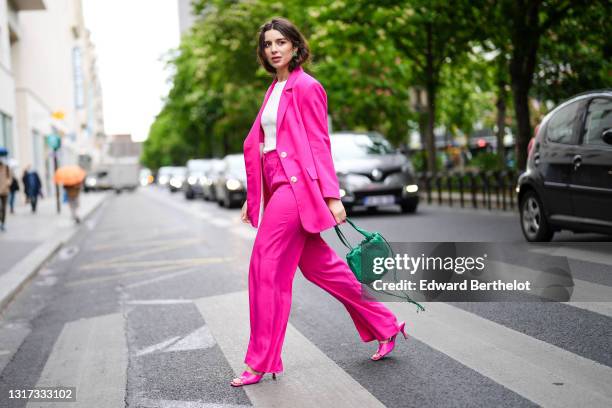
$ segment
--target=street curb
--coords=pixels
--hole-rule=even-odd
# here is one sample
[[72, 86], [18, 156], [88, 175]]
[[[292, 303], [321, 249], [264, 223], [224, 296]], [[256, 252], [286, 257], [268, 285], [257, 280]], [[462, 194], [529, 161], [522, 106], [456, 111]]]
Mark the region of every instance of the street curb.
[[[38, 246], [29, 254], [0, 277], [0, 314], [2, 314], [7, 306], [15, 296], [25, 285], [28, 281], [36, 275], [42, 265], [55, 255], [60, 248], [69, 241], [79, 232], [80, 228], [77, 228], [72, 231], [67, 231], [49, 242], [44, 242]], [[82, 217], [83, 222], [92, 214], [107, 200], [108, 194], [107, 194], [86, 213]]]

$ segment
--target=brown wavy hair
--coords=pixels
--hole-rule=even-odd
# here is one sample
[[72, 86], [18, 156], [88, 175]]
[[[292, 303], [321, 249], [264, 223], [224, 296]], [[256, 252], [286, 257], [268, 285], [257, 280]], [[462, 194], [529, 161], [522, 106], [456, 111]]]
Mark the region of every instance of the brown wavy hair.
[[292, 22], [285, 18], [279, 17], [275, 17], [261, 26], [259, 32], [257, 51], [258, 61], [269, 73], [276, 74], [276, 70], [267, 60], [265, 53], [265, 48], [264, 44], [265, 38], [265, 32], [273, 29], [278, 31], [293, 44], [296, 49], [297, 57], [292, 58], [289, 64], [288, 68], [290, 72], [305, 63], [309, 62], [310, 58], [310, 50], [307, 42], [302, 34]]

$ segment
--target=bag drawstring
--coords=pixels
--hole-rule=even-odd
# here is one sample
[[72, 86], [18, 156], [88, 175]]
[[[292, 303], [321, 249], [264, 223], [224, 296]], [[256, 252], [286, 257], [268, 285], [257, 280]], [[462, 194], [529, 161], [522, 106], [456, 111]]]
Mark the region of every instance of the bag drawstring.
[[[391, 293], [384, 290], [377, 290], [372, 287], [370, 283], [365, 285], [376, 291], [392, 296], [402, 299], [417, 306], [417, 313], [420, 311], [425, 311], [425, 308], [417, 302], [411, 299], [409, 295], [404, 292], [402, 296]], [[337, 224], [334, 228], [342, 244], [344, 244], [350, 251], [354, 249], [353, 248], [348, 240], [341, 230]], [[375, 235], [375, 234], [364, 230], [357, 226], [347, 217], [346, 220], [352, 227], [360, 233], [367, 239], [369, 239]], [[378, 234], [384, 241], [387, 245], [390, 251], [393, 255], [393, 251], [387, 240], [380, 234]], [[395, 267], [393, 271], [394, 276], [394, 280], [397, 281], [397, 272]]]

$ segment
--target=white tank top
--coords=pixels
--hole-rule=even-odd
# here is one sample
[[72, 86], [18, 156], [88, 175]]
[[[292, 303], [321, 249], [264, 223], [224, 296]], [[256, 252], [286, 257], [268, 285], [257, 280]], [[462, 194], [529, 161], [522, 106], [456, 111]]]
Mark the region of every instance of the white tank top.
[[261, 123], [264, 133], [264, 144], [263, 153], [268, 152], [276, 149], [276, 126], [278, 109], [281, 95], [287, 80], [276, 83], [264, 108], [261, 119]]

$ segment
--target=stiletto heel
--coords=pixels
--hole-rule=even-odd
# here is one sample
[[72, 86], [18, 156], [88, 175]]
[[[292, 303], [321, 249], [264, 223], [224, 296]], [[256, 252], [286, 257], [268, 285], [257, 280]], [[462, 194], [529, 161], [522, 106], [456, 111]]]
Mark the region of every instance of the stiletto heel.
[[397, 334], [401, 332], [406, 340], [408, 335], [405, 333], [405, 322], [402, 322], [399, 327], [399, 331], [390, 338], [388, 342], [384, 343], [380, 343], [377, 352], [370, 358], [374, 361], [378, 361], [387, 355], [393, 350], [395, 345], [395, 341]]
[[[239, 376], [241, 377], [236, 378], [230, 382], [231, 386], [238, 387], [246, 385], [255, 384], [261, 381], [265, 373], [258, 375], [252, 373], [246, 370]], [[272, 378], [276, 381], [276, 373], [272, 373]], [[240, 383], [235, 383], [234, 380], [240, 380]]]
[[400, 330], [403, 335], [405, 339], [408, 339], [408, 335], [405, 332], [405, 322], [402, 322], [400, 325]]

